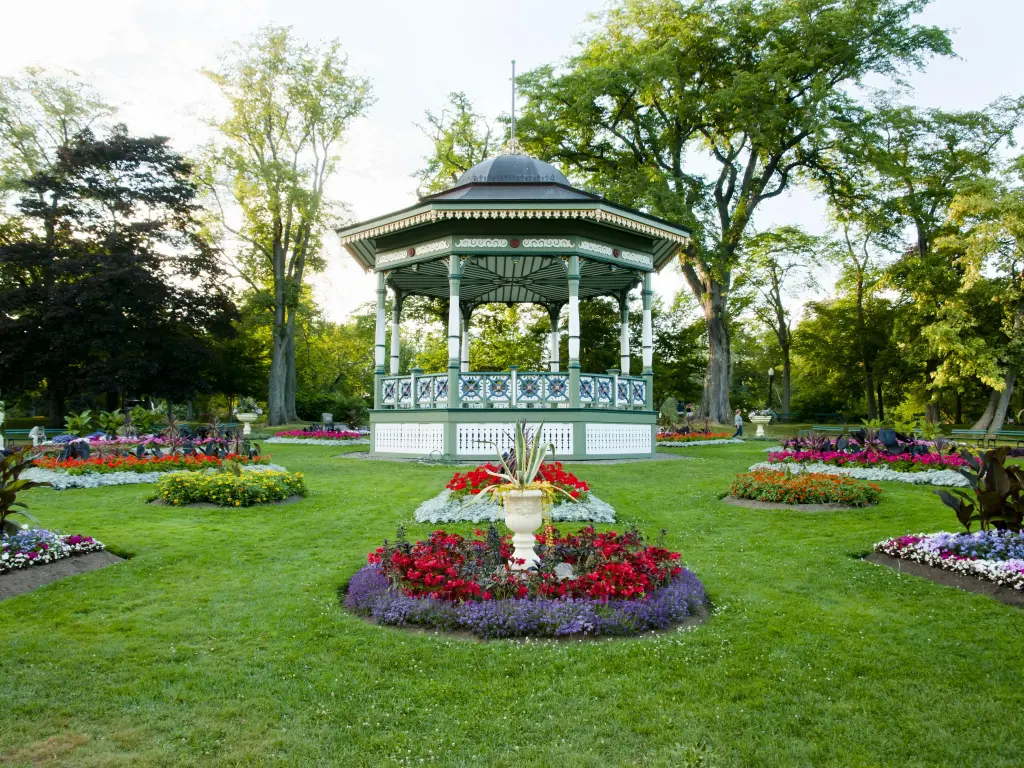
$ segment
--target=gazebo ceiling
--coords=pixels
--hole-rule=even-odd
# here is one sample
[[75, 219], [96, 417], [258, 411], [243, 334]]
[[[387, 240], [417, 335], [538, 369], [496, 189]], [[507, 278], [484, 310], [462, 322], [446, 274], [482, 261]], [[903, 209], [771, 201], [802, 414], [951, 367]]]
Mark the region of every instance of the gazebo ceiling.
[[[508, 303], [565, 304], [569, 298], [566, 266], [560, 256], [525, 256], [519, 257], [497, 256], [468, 257], [463, 263], [459, 295], [460, 302], [469, 304]], [[446, 299], [449, 295], [448, 263], [444, 260], [433, 260], [396, 269], [388, 272], [388, 286], [403, 293]], [[615, 265], [581, 259], [579, 295], [582, 300], [600, 296], [618, 296], [636, 286], [641, 278], [638, 273]]]

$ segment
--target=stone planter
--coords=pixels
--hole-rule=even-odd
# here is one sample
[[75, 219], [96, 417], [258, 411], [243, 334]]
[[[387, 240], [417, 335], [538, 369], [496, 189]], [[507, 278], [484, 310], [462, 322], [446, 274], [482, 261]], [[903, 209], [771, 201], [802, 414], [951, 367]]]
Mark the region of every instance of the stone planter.
[[247, 436], [251, 434], [251, 424], [257, 420], [257, 414], [251, 413], [236, 413], [237, 420], [243, 424], [243, 435]]
[[504, 495], [505, 524], [513, 533], [513, 558], [526, 560], [523, 565], [513, 564], [513, 570], [525, 570], [536, 564], [539, 558], [534, 549], [535, 540], [534, 533], [542, 524], [542, 501], [543, 495], [540, 490], [525, 490], [521, 491], [510, 491]]
[[765, 437], [764, 425], [769, 424], [772, 417], [769, 415], [753, 415], [749, 417], [751, 422], [757, 425], [756, 437]]

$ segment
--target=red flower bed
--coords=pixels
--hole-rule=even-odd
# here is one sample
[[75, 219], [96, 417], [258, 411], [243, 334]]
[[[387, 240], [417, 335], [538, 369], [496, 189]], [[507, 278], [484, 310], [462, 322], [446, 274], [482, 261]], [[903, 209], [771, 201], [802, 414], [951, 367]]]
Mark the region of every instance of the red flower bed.
[[[486, 488], [500, 481], [493, 475], [502, 473], [502, 469], [498, 464], [487, 463], [465, 473], [456, 472], [446, 486], [456, 498], [479, 494]], [[586, 500], [589, 490], [589, 485], [564, 469], [560, 462], [549, 462], [541, 465], [535, 481], [546, 481], [565, 491], [574, 499], [581, 501]], [[562, 494], [556, 494], [555, 502], [567, 501]]]
[[244, 464], [254, 463], [259, 464], [267, 462], [269, 457], [258, 456], [251, 459], [247, 456], [231, 453], [224, 459], [203, 454], [187, 455], [172, 455], [139, 458], [133, 455], [123, 456], [94, 456], [87, 459], [69, 459], [61, 461], [54, 457], [46, 457], [38, 458], [33, 461], [33, 466], [51, 470], [62, 470], [74, 475], [93, 473], [128, 472], [157, 472], [183, 470], [199, 470], [220, 466], [226, 461], [232, 461]]
[[411, 544], [402, 540], [382, 546], [368, 556], [368, 561], [409, 597], [425, 597], [456, 602], [539, 597], [596, 599], [601, 601], [640, 599], [663, 586], [682, 572], [679, 554], [657, 546], [647, 546], [638, 531], [597, 533], [592, 526], [563, 536], [554, 527], [537, 536], [539, 561], [537, 569], [524, 572], [512, 571], [509, 564], [512, 549], [509, 536], [500, 537], [493, 525], [487, 533], [477, 530], [472, 540], [441, 530], [433, 531], [428, 540]]

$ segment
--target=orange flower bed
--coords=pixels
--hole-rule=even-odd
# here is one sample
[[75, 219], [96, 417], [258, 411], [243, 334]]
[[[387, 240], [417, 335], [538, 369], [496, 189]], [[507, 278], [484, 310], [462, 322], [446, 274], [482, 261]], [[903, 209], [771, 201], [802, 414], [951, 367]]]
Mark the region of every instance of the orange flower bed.
[[780, 471], [758, 470], [738, 475], [733, 481], [730, 488], [730, 495], [739, 498], [768, 502], [791, 504], [838, 504], [857, 507], [877, 503], [882, 490], [877, 484], [863, 482], [847, 477], [813, 473], [790, 475]]

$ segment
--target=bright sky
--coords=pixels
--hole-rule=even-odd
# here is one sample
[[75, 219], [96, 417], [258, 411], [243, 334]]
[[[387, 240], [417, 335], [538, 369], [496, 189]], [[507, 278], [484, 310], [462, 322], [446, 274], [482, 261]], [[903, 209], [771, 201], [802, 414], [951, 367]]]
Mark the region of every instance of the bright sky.
[[[427, 109], [439, 110], [450, 91], [465, 91], [482, 113], [494, 116], [509, 108], [510, 59], [516, 59], [519, 72], [556, 60], [571, 51], [573, 41], [585, 30], [587, 14], [605, 7], [603, 0], [329, 0], [177, 0], [168, 3], [149, 0], [50, 0], [26, 4], [3, 0], [4, 43], [0, 48], [0, 74], [13, 74], [28, 65], [73, 69], [120, 108], [120, 117], [133, 132], [169, 135], [178, 150], [189, 151], [208, 136], [198, 117], [214, 109], [218, 95], [198, 70], [215, 64], [218, 52], [266, 24], [290, 25], [306, 40], [340, 37], [354, 68], [372, 79], [378, 101], [367, 117], [354, 126], [343, 154], [343, 170], [332, 186], [332, 195], [348, 202], [360, 221], [416, 202], [412, 176], [430, 145], [415, 126]], [[1024, 26], [1024, 3], [1019, 0], [934, 0], [920, 21], [953, 29], [958, 59], [933, 62], [925, 73], [912, 76], [910, 100], [921, 106], [951, 109], [977, 109], [1001, 95], [1024, 95], [1024, 69], [1019, 62], [1019, 32]], [[329, 319], [342, 320], [354, 307], [373, 298], [374, 283], [331, 239], [328, 271], [316, 279], [317, 295]], [[820, 233], [826, 226], [822, 205], [807, 193], [798, 192], [759, 211], [754, 223], [760, 228], [795, 222]], [[657, 292], [670, 298], [682, 283], [671, 267], [655, 279]]]

